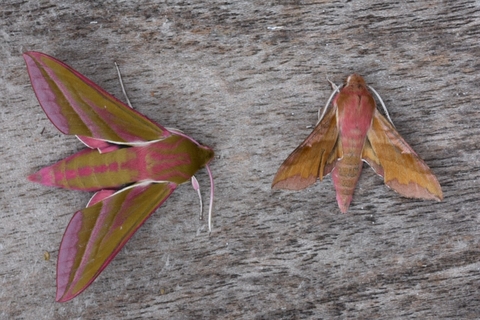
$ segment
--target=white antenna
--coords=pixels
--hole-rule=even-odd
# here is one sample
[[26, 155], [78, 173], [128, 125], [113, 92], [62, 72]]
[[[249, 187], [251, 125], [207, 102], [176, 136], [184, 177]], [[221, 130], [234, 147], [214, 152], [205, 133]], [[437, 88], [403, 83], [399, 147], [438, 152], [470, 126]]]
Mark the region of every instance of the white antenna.
[[380, 96], [373, 87], [369, 86], [367, 87], [371, 90], [372, 90], [377, 97], [381, 104], [389, 121], [392, 125], [394, 128], [395, 126], [389, 115], [388, 111], [383, 101]]
[[323, 111], [320, 115], [320, 111], [321, 109], [318, 110], [318, 118], [317, 125], [318, 125], [325, 115], [329, 105], [335, 94], [340, 92], [340, 89], [344, 86], [342, 85], [338, 86], [327, 78], [327, 82], [328, 80], [334, 90], [331, 94], [324, 108], [323, 107]]

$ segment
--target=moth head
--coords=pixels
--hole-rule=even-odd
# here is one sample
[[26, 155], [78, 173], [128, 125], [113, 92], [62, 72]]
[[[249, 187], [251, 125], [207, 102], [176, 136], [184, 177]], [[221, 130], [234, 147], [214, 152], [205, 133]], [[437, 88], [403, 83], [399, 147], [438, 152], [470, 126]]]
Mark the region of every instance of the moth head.
[[346, 81], [346, 86], [359, 85], [366, 86], [365, 79], [364, 81], [363, 77], [357, 74], [353, 74], [349, 76]]
[[353, 74], [349, 76], [346, 81], [345, 88], [349, 88], [349, 90], [360, 91], [366, 90], [367, 87], [365, 81], [362, 76], [361, 76], [357, 74]]

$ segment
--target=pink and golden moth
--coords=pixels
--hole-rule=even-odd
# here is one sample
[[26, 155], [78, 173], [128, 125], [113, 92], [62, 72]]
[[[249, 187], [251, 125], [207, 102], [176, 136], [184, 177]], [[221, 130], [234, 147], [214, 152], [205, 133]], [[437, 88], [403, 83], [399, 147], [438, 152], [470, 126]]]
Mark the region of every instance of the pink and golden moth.
[[[322, 115], [312, 133], [288, 157], [280, 167], [274, 178], [272, 185], [272, 189], [302, 190], [331, 173], [336, 192], [337, 202], [341, 212], [346, 213], [352, 200], [354, 190], [362, 170], [362, 160], [368, 163], [376, 173], [384, 178], [385, 184], [403, 196], [407, 197], [441, 201], [443, 196], [439, 182], [429, 168], [397, 132], [392, 123], [388, 120], [377, 110], [375, 101], [368, 88], [375, 92], [372, 88], [367, 86], [361, 75], [353, 74], [348, 77], [345, 86], [340, 90], [336, 87], [325, 107]], [[334, 94], [332, 105], [329, 109], [330, 101]], [[383, 106], [381, 98], [377, 95]]]
[[[126, 105], [105, 91], [86, 77], [55, 58], [39, 52], [25, 52], [24, 57], [33, 88], [39, 102], [50, 121], [64, 134], [75, 135], [90, 148], [75, 154], [29, 176], [30, 180], [44, 185], [92, 192], [96, 192], [84, 209], [76, 212], [67, 227], [59, 249], [57, 265], [57, 301], [64, 302], [74, 298], [89, 286], [152, 213], [169, 197], [179, 184], [189, 181], [199, 169], [206, 166], [211, 182], [210, 210], [213, 196], [213, 180], [208, 164], [214, 156], [213, 150], [200, 144], [183, 133], [162, 127]], [[209, 217], [209, 228], [211, 228], [211, 211]]]

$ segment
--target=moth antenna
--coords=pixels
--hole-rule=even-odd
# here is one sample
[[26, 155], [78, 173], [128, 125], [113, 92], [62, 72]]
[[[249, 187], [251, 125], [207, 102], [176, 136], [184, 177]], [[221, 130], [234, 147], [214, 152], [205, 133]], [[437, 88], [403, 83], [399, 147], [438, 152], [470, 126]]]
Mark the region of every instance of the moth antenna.
[[[325, 115], [329, 105], [333, 98], [335, 94], [340, 92], [340, 89], [344, 86], [342, 85], [338, 86], [331, 81], [327, 78], [327, 80], [331, 85], [334, 91], [331, 94], [324, 108], [318, 110], [318, 120], [316, 125], [318, 125]], [[323, 110], [321, 114], [320, 115], [320, 110]]]
[[389, 121], [392, 125], [394, 128], [395, 126], [389, 115], [388, 111], [383, 101], [380, 96], [373, 87], [369, 86], [368, 87], [376, 96], [380, 102], [387, 117]]
[[209, 176], [210, 180], [211, 189], [210, 192], [210, 198], [209, 209], [208, 222], [209, 234], [211, 234], [212, 228], [212, 212], [213, 208], [214, 190], [214, 182], [212, 173], [208, 165], [208, 164], [205, 166]]
[[134, 109], [133, 108], [125, 90], [122, 78], [118, 64], [115, 62], [114, 62], [117, 72], [121, 88], [125, 98], [128, 106], [132, 109]]
[[191, 181], [193, 189], [197, 191], [199, 197], [200, 203], [200, 219], [203, 219], [203, 203], [201, 194], [200, 190], [200, 186], [198, 182], [198, 181], [194, 175], [191, 177]]

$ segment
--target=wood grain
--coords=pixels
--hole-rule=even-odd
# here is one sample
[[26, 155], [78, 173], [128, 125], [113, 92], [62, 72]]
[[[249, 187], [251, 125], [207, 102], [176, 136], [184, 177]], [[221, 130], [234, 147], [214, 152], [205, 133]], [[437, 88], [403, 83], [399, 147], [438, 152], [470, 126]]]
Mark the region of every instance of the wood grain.
[[[142, 1], [120, 2], [3, 0], [0, 23], [0, 119], [1, 123], [0, 248], [0, 319], [136, 319], [141, 318], [164, 319], [277, 319], [334, 318], [384, 319], [405, 318], [432, 319], [474, 319], [480, 317], [479, 183], [480, 179], [479, 44], [480, 7], [476, 1], [226, 1]], [[217, 151], [212, 167], [216, 183], [214, 231], [209, 237], [205, 221], [198, 221], [198, 197], [188, 185], [180, 187], [137, 233], [92, 286], [69, 304], [54, 303], [57, 248], [72, 213], [86, 205], [91, 194], [47, 188], [27, 182], [26, 176], [83, 148], [74, 138], [60, 135], [42, 112], [31, 89], [21, 53], [30, 49], [45, 52], [66, 62], [123, 100], [113, 64], [119, 62], [130, 99], [138, 110], [165, 126], [180, 129]], [[316, 121], [316, 113], [331, 93], [326, 77], [339, 84], [352, 72], [357, 72], [382, 95], [398, 131], [439, 178], [446, 199], [439, 203], [405, 199], [383, 185], [382, 179], [369, 169], [363, 171], [348, 214], [339, 214], [330, 177], [302, 192], [270, 191], [270, 184], [280, 163], [308, 134]], [[197, 176], [207, 197], [208, 177], [204, 171]], [[50, 260], [43, 259], [45, 250], [51, 254]]]

